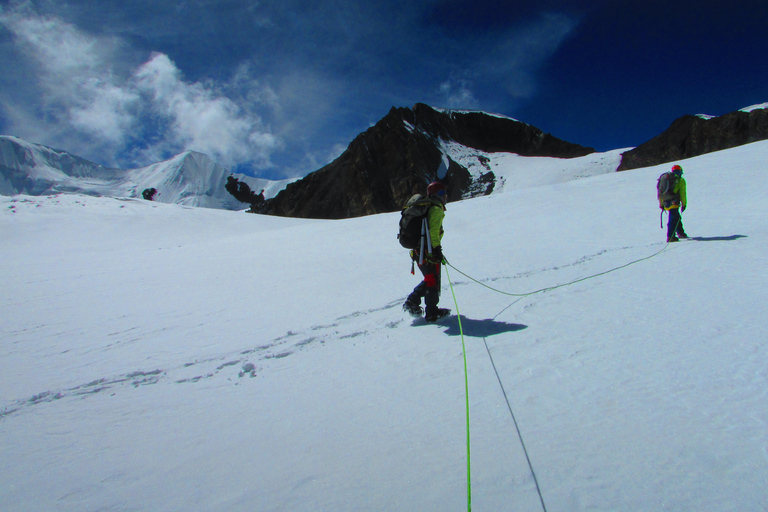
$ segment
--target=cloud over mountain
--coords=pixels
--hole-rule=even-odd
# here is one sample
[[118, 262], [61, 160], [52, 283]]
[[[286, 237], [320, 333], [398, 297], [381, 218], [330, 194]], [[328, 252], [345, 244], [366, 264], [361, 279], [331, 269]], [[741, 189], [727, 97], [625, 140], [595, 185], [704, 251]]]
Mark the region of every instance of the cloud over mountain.
[[418, 2], [399, 0], [383, 4], [369, 0], [326, 3], [291, 0], [280, 2], [201, 2], [89, 0], [52, 2], [12, 0], [0, 7], [0, 59], [14, 72], [0, 78], [0, 132], [74, 152], [101, 164], [124, 167], [144, 165], [189, 150], [204, 152], [226, 165], [257, 174], [271, 173], [274, 178], [304, 175], [330, 162], [335, 151], [393, 107], [422, 102], [442, 107], [511, 113], [509, 107], [530, 99], [539, 90], [538, 70], [571, 35], [580, 21], [565, 1], [548, 2], [546, 6], [530, 3], [484, 9], [471, 30], [461, 26], [468, 18], [452, 1]]
[[[0, 10], [0, 24], [11, 33], [13, 44], [31, 67], [35, 80], [29, 86], [39, 99], [36, 105], [28, 99], [3, 93], [0, 99], [10, 129], [38, 132], [48, 144], [64, 146], [71, 151], [89, 156], [114, 154], [116, 159], [103, 163], [125, 166], [162, 159], [185, 150], [196, 150], [210, 155], [226, 165], [249, 162], [261, 167], [268, 166], [271, 152], [280, 145], [278, 138], [264, 125], [254, 103], [261, 101], [262, 96], [271, 98], [269, 90], [262, 94], [239, 94], [243, 90], [258, 91], [262, 88], [256, 81], [236, 74], [228, 80], [218, 82], [211, 80], [189, 81], [168, 55], [156, 52], [140, 65], [132, 66], [124, 61], [129, 49], [120, 37], [89, 34], [55, 16], [41, 16], [27, 7]], [[21, 102], [27, 109], [17, 108]]]

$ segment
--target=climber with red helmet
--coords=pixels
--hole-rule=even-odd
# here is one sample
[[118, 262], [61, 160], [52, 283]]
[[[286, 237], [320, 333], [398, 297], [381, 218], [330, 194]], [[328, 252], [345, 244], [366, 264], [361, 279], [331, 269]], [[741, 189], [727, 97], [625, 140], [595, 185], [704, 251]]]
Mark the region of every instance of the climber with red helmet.
[[[445, 184], [438, 182], [429, 183], [426, 191], [430, 205], [426, 214], [427, 235], [426, 240], [426, 251], [423, 257], [418, 249], [411, 250], [410, 256], [417, 264], [424, 277], [423, 281], [416, 286], [404, 304], [403, 309], [414, 317], [420, 317], [423, 313], [426, 322], [434, 322], [450, 314], [450, 310], [438, 308], [441, 282], [440, 274], [443, 257], [441, 242], [444, 231], [442, 225], [445, 214], [446, 195], [447, 189]], [[420, 303], [424, 297], [425, 308], [423, 311]]]
[[685, 211], [687, 203], [686, 186], [685, 180], [682, 176], [684, 171], [681, 166], [676, 164], [672, 167], [671, 172], [663, 174], [657, 183], [657, 196], [659, 200], [659, 205], [661, 209], [667, 211], [669, 215], [667, 229], [667, 242], [677, 242], [681, 238], [689, 238], [684, 230], [681, 216], [681, 212]]

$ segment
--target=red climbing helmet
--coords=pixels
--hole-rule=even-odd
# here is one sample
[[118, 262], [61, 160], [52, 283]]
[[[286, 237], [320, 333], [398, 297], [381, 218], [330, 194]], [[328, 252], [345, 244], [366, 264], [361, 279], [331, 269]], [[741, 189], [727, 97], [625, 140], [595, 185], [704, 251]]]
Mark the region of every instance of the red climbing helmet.
[[438, 182], [431, 182], [427, 187], [427, 194], [430, 195], [444, 196], [447, 188], [445, 184]]
[[681, 166], [679, 165], [674, 165], [672, 168], [672, 172], [676, 174], [681, 175], [683, 174], [683, 170]]

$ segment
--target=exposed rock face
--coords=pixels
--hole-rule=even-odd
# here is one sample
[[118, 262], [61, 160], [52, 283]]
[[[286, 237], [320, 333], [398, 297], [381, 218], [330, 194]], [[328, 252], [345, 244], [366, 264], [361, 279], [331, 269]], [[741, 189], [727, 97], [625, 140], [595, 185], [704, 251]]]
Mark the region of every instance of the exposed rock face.
[[738, 111], [718, 117], [708, 119], [698, 116], [687, 115], [677, 119], [665, 132], [638, 147], [623, 154], [619, 171], [657, 165], [693, 157], [761, 140], [768, 139], [768, 109], [758, 109], [750, 112]]
[[595, 150], [562, 141], [530, 125], [508, 118], [477, 112], [440, 111], [423, 104], [417, 104], [412, 108], [394, 108], [374, 126], [356, 137], [341, 156], [328, 165], [289, 185], [260, 209], [260, 213], [294, 217], [340, 219], [399, 210], [411, 195], [424, 192], [425, 185], [439, 178], [449, 186], [449, 199], [454, 200], [471, 195], [488, 194], [493, 188], [495, 178], [491, 172], [475, 179], [466, 169], [450, 159], [446, 176], [438, 176], [438, 170], [445, 158], [440, 141], [453, 141], [468, 147], [487, 152], [509, 152], [529, 156], [575, 157], [589, 154]]

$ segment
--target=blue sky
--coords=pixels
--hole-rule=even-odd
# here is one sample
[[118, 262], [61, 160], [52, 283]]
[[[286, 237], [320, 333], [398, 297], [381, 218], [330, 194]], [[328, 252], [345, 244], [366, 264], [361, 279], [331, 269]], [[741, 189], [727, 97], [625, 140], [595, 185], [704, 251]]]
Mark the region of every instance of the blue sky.
[[768, 3], [761, 1], [595, 1], [321, 0], [82, 0], [0, 1], [0, 132], [65, 150], [104, 165], [137, 168], [189, 149], [205, 152], [233, 169], [272, 179], [305, 175], [336, 158], [353, 138], [383, 117], [392, 106], [412, 107], [417, 101], [444, 108], [484, 110], [517, 118], [565, 140], [605, 150], [636, 146], [665, 130], [675, 118], [685, 114], [719, 115], [768, 100], [768, 37]]

